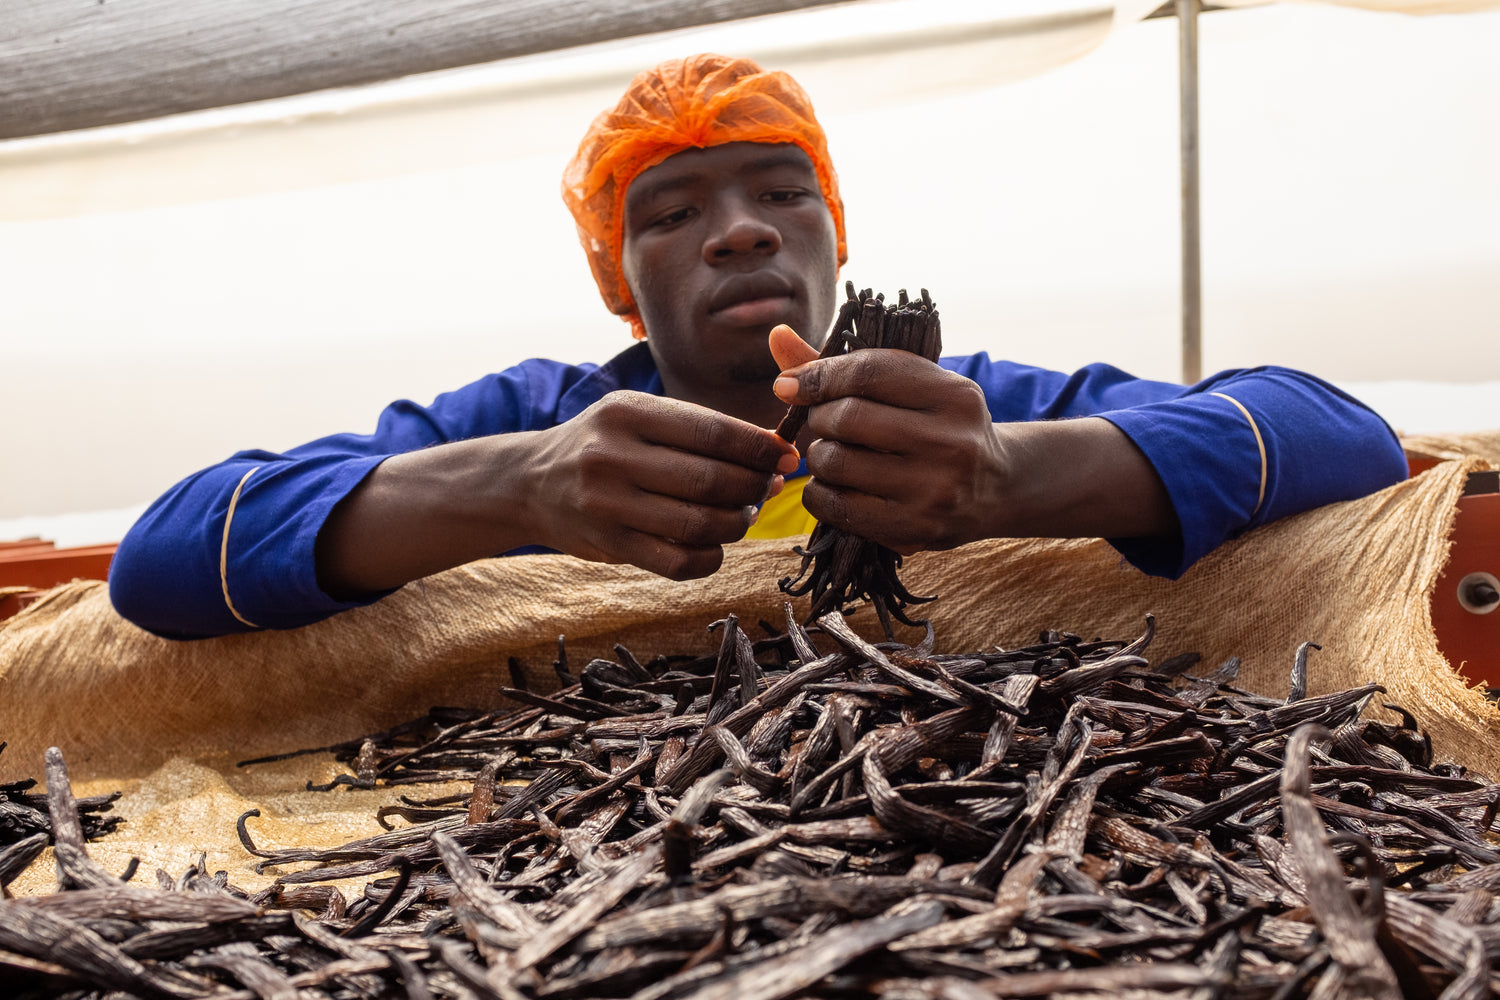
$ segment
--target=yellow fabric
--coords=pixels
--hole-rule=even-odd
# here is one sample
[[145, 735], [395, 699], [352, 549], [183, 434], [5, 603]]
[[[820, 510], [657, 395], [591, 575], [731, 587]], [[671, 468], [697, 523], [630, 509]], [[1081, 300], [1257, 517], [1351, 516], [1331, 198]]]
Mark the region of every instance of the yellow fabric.
[[809, 156], [834, 223], [841, 266], [847, 258], [842, 202], [824, 134], [805, 91], [786, 73], [762, 70], [754, 61], [703, 53], [686, 59], [667, 61], [636, 76], [616, 107], [597, 116], [564, 173], [562, 195], [574, 219], [596, 283], [609, 310], [627, 320], [637, 338], [645, 338], [644, 326], [621, 268], [624, 196], [631, 182], [645, 170], [688, 148], [709, 148], [733, 142], [795, 143]]
[[755, 539], [782, 538], [810, 534], [817, 520], [804, 509], [802, 502], [802, 495], [810, 477], [803, 476], [786, 482], [782, 491], [765, 503], [756, 522], [750, 528], [745, 537]]

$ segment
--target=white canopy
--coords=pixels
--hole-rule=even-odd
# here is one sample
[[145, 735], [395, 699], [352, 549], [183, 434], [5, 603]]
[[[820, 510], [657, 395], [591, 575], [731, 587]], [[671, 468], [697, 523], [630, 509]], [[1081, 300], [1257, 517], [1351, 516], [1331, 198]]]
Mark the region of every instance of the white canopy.
[[[54, 0], [15, 0], [8, 4], [0, 40], [0, 139], [84, 128], [355, 85], [685, 27], [827, 5], [836, 0], [511, 0], [505, 4], [484, 0], [344, 0], [135, 0], [131, 3], [59, 3]], [[1491, 8], [1497, 0], [1341, 0], [1350, 5], [1388, 11], [1431, 13]], [[1117, 0], [1121, 19], [1132, 20], [1149, 15], [1159, 0]], [[993, 21], [1017, 20], [1012, 3], [988, 4]], [[946, 6], [933, 1], [910, 23], [924, 25], [929, 8]]]

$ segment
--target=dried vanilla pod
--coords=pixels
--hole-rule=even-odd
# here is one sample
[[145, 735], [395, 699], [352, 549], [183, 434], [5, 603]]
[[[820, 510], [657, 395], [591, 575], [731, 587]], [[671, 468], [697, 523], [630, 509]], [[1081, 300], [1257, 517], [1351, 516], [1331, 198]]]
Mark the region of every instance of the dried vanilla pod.
[[[891, 618], [913, 627], [922, 624], [903, 613], [907, 605], [927, 602], [934, 598], [913, 596], [898, 578], [902, 555], [878, 543], [819, 522], [804, 545], [793, 549], [803, 560], [795, 578], [782, 578], [779, 589], [791, 596], [812, 595], [808, 622], [844, 608], [861, 598], [873, 604], [887, 638], [894, 638]], [[852, 281], [845, 284], [847, 297], [819, 358], [828, 358], [854, 349], [879, 348], [906, 350], [935, 362], [941, 354], [940, 318], [927, 290], [922, 288], [919, 300], [911, 301], [903, 288], [893, 309], [886, 306], [884, 296], [866, 289], [856, 294]], [[786, 440], [793, 441], [806, 420], [806, 407], [793, 405], [775, 432]]]

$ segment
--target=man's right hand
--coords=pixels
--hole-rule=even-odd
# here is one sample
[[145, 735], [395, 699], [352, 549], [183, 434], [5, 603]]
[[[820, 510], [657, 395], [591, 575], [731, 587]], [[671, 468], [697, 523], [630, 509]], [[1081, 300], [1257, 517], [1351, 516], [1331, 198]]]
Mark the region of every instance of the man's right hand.
[[767, 430], [697, 405], [641, 393], [623, 391], [609, 394], [576, 418], [548, 430], [477, 438], [390, 457], [336, 507], [323, 526], [317, 545], [319, 583], [330, 596], [348, 599], [389, 589], [441, 570], [528, 545], [542, 545], [589, 560], [633, 564], [675, 580], [711, 575], [722, 563], [722, 545], [740, 539], [753, 521], [753, 508], [780, 488], [781, 476], [797, 468], [796, 450]]
[[754, 520], [755, 508], [780, 487], [782, 476], [795, 470], [799, 460], [794, 448], [769, 431], [698, 405], [636, 392], [613, 392], [571, 421], [539, 434], [539, 443], [527, 474], [531, 482], [533, 519], [539, 543], [589, 560], [630, 563], [675, 580], [704, 577], [719, 569], [723, 544], [741, 539]]

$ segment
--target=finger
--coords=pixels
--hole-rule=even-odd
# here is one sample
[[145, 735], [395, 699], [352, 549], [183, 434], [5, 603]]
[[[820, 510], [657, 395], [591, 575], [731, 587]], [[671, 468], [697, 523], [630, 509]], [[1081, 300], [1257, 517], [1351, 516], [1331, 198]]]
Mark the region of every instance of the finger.
[[723, 549], [717, 545], [695, 546], [643, 532], [630, 531], [617, 534], [609, 548], [610, 556], [606, 561], [628, 563], [669, 579], [681, 581], [706, 577], [717, 571], [723, 562]]
[[[757, 516], [757, 506], [774, 490], [780, 477], [768, 477], [731, 465], [698, 458], [689, 459], [681, 453], [657, 447], [631, 459], [626, 479], [597, 479], [580, 495], [581, 535], [602, 551], [618, 557], [623, 540], [640, 533], [691, 546], [715, 546], [741, 539]], [[649, 461], [651, 453], [669, 455], [669, 462], [659, 464]], [[685, 498], [685, 492], [711, 497], [710, 501]]]
[[[741, 538], [754, 515], [744, 507], [730, 510], [705, 508], [698, 520], [688, 511], [692, 506], [676, 500], [630, 490], [610, 496], [612, 502], [593, 506], [587, 528], [561, 548], [570, 554], [593, 561], [615, 564], [628, 563], [672, 579], [690, 579], [708, 575], [718, 568], [722, 560], [722, 542]], [[691, 540], [676, 535], [694, 535]]]
[[[785, 474], [795, 471], [800, 460], [793, 445], [776, 436], [773, 432], [696, 404], [660, 397], [629, 394], [640, 398], [624, 400], [609, 406], [600, 415], [607, 421], [632, 419], [640, 437], [650, 443], [716, 459], [765, 473], [778, 472]], [[623, 412], [616, 414], [613, 406], [620, 406]], [[611, 404], [611, 396], [600, 403]]]
[[837, 486], [812, 478], [804, 489], [803, 502], [806, 509], [822, 524], [884, 543], [880, 527], [890, 520], [891, 504], [884, 499], [841, 486]]
[[774, 359], [783, 371], [789, 370], [816, 359], [819, 355], [818, 350], [806, 342], [789, 326], [782, 324], [771, 329], [769, 336], [769, 346]]
[[776, 395], [785, 402], [812, 406], [851, 396], [870, 399], [907, 409], [936, 410], [948, 394], [967, 391], [962, 383], [972, 387], [973, 383], [914, 354], [899, 350], [869, 349], [854, 351], [837, 357], [812, 361], [796, 369], [783, 372], [773, 386]]
[[777, 475], [718, 460], [667, 448], [651, 447], [644, 450], [632, 464], [629, 475], [632, 485], [646, 493], [709, 506], [741, 507], [760, 503], [770, 495]]
[[642, 495], [626, 523], [631, 530], [689, 546], [716, 546], [740, 540], [758, 516], [756, 507], [749, 505], [726, 507], [690, 503], [670, 497]]
[[809, 449], [807, 459], [809, 472], [820, 484], [850, 490], [902, 503], [919, 492], [914, 485], [912, 459], [908, 456], [876, 451], [831, 440], [820, 438]]
[[809, 409], [808, 427], [815, 439], [834, 441], [864, 449], [911, 457], [925, 456], [933, 450], [932, 432], [946, 429], [928, 426], [937, 419], [928, 414], [855, 397], [845, 397]]
[[803, 503], [807, 510], [822, 524], [861, 536], [907, 556], [925, 547], [910, 529], [906, 512], [888, 499], [811, 480], [804, 490]]

